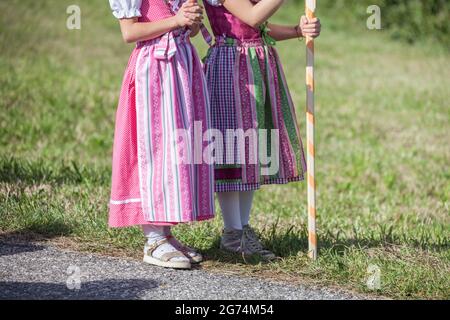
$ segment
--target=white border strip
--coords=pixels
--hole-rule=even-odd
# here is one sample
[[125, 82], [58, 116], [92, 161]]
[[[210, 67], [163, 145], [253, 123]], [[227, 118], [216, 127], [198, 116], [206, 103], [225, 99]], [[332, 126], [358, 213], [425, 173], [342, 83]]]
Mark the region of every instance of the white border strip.
[[114, 205], [118, 205], [132, 203], [140, 203], [141, 201], [141, 199], [140, 198], [136, 198], [134, 199], [118, 200], [110, 200], [110, 204]]

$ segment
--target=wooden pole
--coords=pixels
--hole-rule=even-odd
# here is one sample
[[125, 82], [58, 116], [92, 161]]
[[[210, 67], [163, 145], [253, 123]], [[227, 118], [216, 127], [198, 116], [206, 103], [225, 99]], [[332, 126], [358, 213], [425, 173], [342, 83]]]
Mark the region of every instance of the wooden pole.
[[[314, 102], [314, 48], [314, 39], [310, 37], [306, 37], [306, 57], [307, 61], [306, 66], [306, 79], [307, 95], [306, 99], [307, 107], [306, 115], [307, 137], [307, 170], [308, 218], [308, 243], [309, 247], [308, 256], [315, 261], [317, 258], [317, 246], [316, 223], [316, 195], [315, 172], [315, 144], [314, 135], [315, 125]], [[306, 0], [306, 15], [309, 20], [315, 17], [316, 4], [316, 0]]]

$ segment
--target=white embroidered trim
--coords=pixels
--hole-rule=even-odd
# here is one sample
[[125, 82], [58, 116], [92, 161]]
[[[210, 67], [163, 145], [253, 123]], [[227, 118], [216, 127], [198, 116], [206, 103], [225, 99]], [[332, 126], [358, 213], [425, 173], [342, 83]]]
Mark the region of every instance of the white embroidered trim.
[[136, 198], [134, 199], [118, 200], [110, 200], [110, 204], [115, 205], [125, 204], [132, 203], [136, 203], [141, 202], [141, 200], [140, 198]]

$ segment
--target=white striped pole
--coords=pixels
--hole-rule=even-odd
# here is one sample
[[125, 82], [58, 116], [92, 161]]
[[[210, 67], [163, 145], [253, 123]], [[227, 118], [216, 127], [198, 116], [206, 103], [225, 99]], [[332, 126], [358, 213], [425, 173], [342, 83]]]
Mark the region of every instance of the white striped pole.
[[[310, 37], [306, 37], [306, 56], [307, 60], [306, 65], [306, 84], [307, 96], [306, 100], [307, 106], [307, 120], [306, 124], [307, 128], [307, 183], [308, 205], [308, 244], [309, 248], [308, 255], [311, 259], [316, 260], [317, 258], [317, 246], [316, 223], [316, 196], [315, 173], [315, 158], [314, 129], [315, 124], [314, 111], [314, 39]], [[315, 17], [316, 4], [316, 0], [306, 0], [306, 15], [309, 20]]]

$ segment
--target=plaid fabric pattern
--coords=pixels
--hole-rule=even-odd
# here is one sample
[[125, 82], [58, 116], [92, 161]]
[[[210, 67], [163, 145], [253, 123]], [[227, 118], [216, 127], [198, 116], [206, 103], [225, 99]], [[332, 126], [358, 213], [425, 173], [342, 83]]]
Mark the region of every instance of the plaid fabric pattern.
[[262, 185], [277, 184], [281, 185], [284, 184], [301, 181], [304, 179], [303, 175], [301, 176], [292, 178], [288, 178], [284, 179], [282, 178], [266, 180], [259, 183], [248, 183], [246, 184], [238, 182], [228, 182], [216, 183], [215, 190], [217, 192], [226, 192], [245, 191], [249, 191], [256, 190], [260, 189]]
[[216, 80], [209, 85], [211, 104], [216, 107], [212, 110], [212, 127], [219, 130], [224, 138], [224, 152], [222, 161], [218, 161], [218, 165], [227, 163], [226, 154], [235, 154], [234, 159], [228, 161], [235, 163], [239, 156], [239, 151], [235, 144], [231, 144], [227, 143], [226, 138], [227, 130], [235, 130], [238, 128], [236, 120], [236, 112], [235, 87], [233, 69], [229, 66], [234, 66], [236, 62], [235, 48], [230, 46], [222, 50], [212, 50], [211, 54], [209, 58], [213, 61], [217, 62], [214, 66], [210, 68], [210, 76]]

